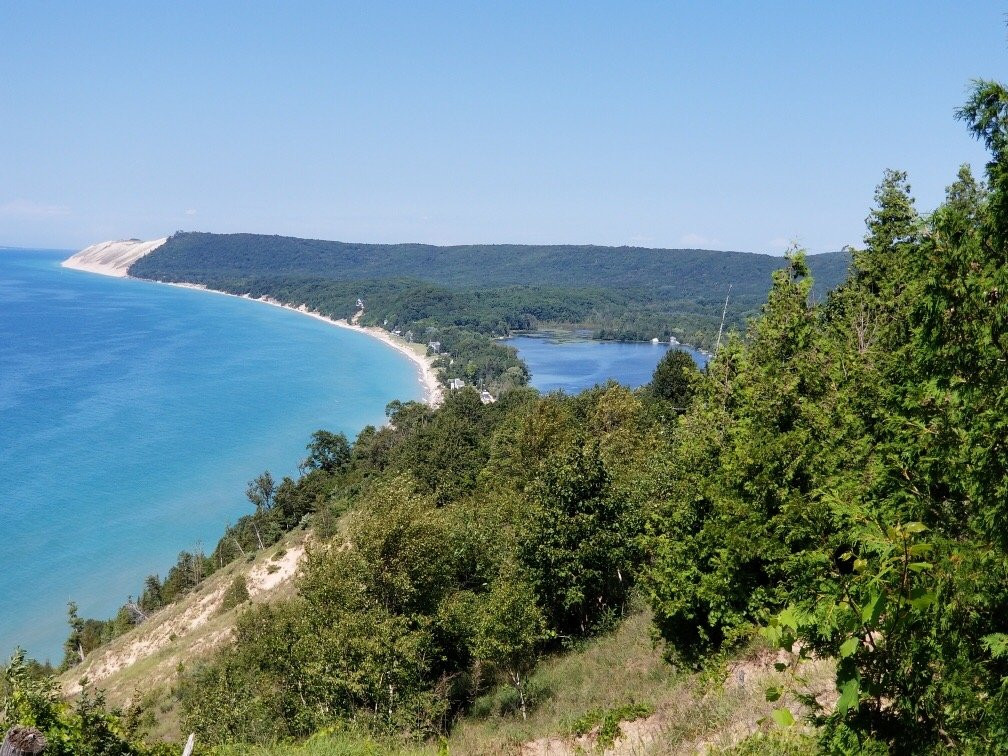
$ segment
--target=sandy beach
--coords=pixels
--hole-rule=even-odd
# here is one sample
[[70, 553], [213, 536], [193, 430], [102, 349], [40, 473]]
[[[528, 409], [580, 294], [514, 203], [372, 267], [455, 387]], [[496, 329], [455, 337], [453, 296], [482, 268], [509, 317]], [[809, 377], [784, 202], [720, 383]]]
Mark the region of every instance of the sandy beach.
[[437, 407], [443, 402], [444, 396], [434, 364], [434, 358], [426, 354], [426, 346], [408, 342], [381, 328], [360, 326], [343, 319], [335, 319], [313, 310], [309, 310], [305, 305], [294, 307], [267, 296], [257, 298], [247, 294], [238, 295], [210, 288], [199, 284], [164, 282], [154, 282], [181, 288], [195, 289], [210, 293], [241, 298], [281, 308], [317, 319], [334, 326], [360, 332], [377, 339], [408, 357], [417, 367], [419, 379], [424, 392], [424, 400], [430, 407]]
[[[377, 339], [406, 356], [417, 366], [418, 375], [424, 394], [424, 401], [432, 407], [438, 407], [443, 401], [444, 395], [438, 377], [433, 357], [428, 356], [424, 345], [410, 343], [381, 328], [360, 326], [342, 319], [334, 319], [316, 311], [310, 310], [304, 305], [296, 307], [278, 301], [270, 297], [255, 298], [249, 295], [236, 295], [197, 284], [162, 282], [155, 282], [178, 287], [194, 289], [227, 296], [236, 296], [296, 312], [322, 321], [334, 326], [358, 331]], [[62, 267], [115, 277], [128, 277], [128, 267], [138, 259], [164, 243], [165, 238], [151, 241], [130, 240], [100, 243], [84, 249], [62, 262]]]

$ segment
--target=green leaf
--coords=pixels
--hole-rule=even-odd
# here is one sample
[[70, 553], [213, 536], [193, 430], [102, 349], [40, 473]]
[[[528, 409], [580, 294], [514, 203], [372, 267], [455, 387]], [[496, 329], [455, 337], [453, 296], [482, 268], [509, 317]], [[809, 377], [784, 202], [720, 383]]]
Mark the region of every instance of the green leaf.
[[887, 599], [885, 593], [878, 593], [862, 608], [862, 620], [867, 624], [872, 627], [876, 625], [887, 604]]
[[793, 607], [787, 607], [779, 613], [778, 620], [780, 624], [793, 630], [797, 631], [798, 627], [798, 619], [796, 611]]
[[907, 565], [909, 570], [916, 572], [922, 572], [927, 571], [933, 569], [933, 564], [928, 562], [915, 562]]
[[776, 724], [780, 727], [785, 728], [793, 725], [795, 721], [793, 716], [790, 710], [786, 708], [780, 708], [774, 710], [771, 715]]
[[927, 553], [933, 549], [933, 545], [924, 541], [923, 543], [919, 543], [909, 547], [908, 552], [910, 556], [918, 556]]
[[863, 572], [867, 567], [868, 561], [863, 558], [859, 558], [854, 560], [853, 568], [855, 572]]
[[909, 598], [909, 602], [912, 607], [917, 610], [923, 610], [930, 606], [936, 600], [936, 595], [932, 592], [930, 592], [923, 588], [918, 587], [911, 590]]
[[910, 522], [904, 526], [905, 532], [912, 534], [918, 534], [923, 532], [927, 530], [927, 526], [920, 522]]
[[778, 626], [770, 626], [761, 628], [760, 633], [767, 639], [769, 643], [775, 647], [779, 647], [783, 632]]
[[838, 712], [842, 715], [854, 707], [856, 710], [859, 700], [859, 682], [857, 678], [852, 678], [841, 683], [840, 688], [841, 693], [836, 706]]
[[774, 702], [780, 699], [782, 694], [782, 690], [780, 686], [772, 686], [766, 690], [765, 694], [767, 702]]
[[993, 657], [998, 658], [1008, 656], [1008, 634], [1002, 633], [995, 633], [983, 637], [982, 642], [985, 648], [990, 652]]
[[841, 658], [845, 658], [851, 655], [856, 651], [860, 644], [859, 638], [855, 637], [848, 638], [841, 646], [839, 650]]
[[786, 670], [788, 665], [783, 662], [776, 662], [774, 665], [776, 671], [781, 672]]

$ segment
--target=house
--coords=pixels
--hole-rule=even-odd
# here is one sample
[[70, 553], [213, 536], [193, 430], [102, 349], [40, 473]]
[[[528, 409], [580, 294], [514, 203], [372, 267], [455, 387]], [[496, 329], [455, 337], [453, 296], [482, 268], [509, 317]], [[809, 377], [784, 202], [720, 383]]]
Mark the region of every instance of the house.
[[438, 341], [430, 341], [427, 345], [431, 352], [436, 354], [440, 352], [441, 348], [441, 343]]
[[466, 384], [464, 380], [456, 378], [449, 381], [448, 386], [450, 390], [455, 390], [463, 388]]
[[360, 309], [364, 309], [364, 303], [362, 299], [358, 297], [356, 304], [357, 308]]
[[490, 404], [495, 402], [497, 400], [485, 389], [481, 391], [480, 396], [481, 402], [485, 405]]
[[401, 336], [402, 334], [402, 330], [397, 328], [392, 331], [393, 334], [397, 336]]

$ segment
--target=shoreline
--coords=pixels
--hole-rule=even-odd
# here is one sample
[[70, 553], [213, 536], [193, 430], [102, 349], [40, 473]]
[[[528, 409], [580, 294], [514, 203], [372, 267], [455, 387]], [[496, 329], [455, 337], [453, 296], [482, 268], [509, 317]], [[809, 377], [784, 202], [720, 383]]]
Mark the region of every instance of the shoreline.
[[283, 303], [269, 296], [253, 297], [249, 294], [235, 294], [198, 284], [162, 281], [133, 277], [128, 274], [128, 264], [124, 265], [118, 262], [94, 262], [82, 260], [75, 255], [61, 262], [62, 267], [94, 274], [197, 290], [220, 295], [240, 298], [273, 306], [311, 317], [336, 327], [354, 330], [376, 339], [407, 357], [416, 367], [418, 380], [422, 390], [424, 403], [435, 409], [444, 402], [444, 392], [440, 384], [433, 357], [428, 356], [421, 344], [413, 345], [383, 329], [373, 326], [360, 326], [342, 319], [335, 319], [301, 305], [297, 307]]
[[444, 395], [437, 373], [433, 358], [411, 348], [411, 344], [383, 329], [373, 326], [362, 326], [351, 323], [344, 319], [335, 319], [314, 310], [309, 310], [306, 305], [295, 306], [283, 303], [270, 296], [254, 297], [249, 294], [235, 294], [217, 289], [213, 289], [201, 284], [159, 281], [126, 276], [134, 280], [148, 282], [239, 298], [276, 307], [307, 316], [334, 326], [362, 333], [378, 340], [407, 357], [416, 366], [418, 377], [424, 396], [424, 403], [434, 409], [444, 402]]

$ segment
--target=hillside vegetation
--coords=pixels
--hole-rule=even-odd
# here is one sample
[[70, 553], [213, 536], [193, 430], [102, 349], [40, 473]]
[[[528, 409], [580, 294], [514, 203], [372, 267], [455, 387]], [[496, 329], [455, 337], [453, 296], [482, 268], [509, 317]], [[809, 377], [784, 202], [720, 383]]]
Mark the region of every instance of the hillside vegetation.
[[[457, 751], [547, 753], [563, 748], [603, 748], [637, 732], [641, 749], [671, 752], [713, 747], [744, 753], [999, 753], [1008, 739], [1008, 89], [978, 81], [959, 117], [992, 154], [982, 183], [964, 165], [937, 210], [919, 215], [905, 173], [886, 170], [869, 213], [864, 248], [854, 252], [849, 278], [825, 299], [813, 298], [809, 265], [799, 249], [776, 272], [759, 316], [727, 338], [702, 374], [684, 352], [670, 351], [641, 391], [609, 383], [572, 397], [516, 387], [486, 406], [473, 388], [452, 392], [441, 408], [394, 401], [386, 427], [364, 429], [353, 443], [332, 434], [314, 434], [301, 479], [283, 481], [283, 496], [261, 475], [249, 488], [256, 510], [225, 535], [212, 558], [220, 571], [310, 522], [314, 532], [289, 597], [238, 610], [232, 636], [203, 657], [182, 663], [172, 694], [183, 729], [216, 753], [365, 753], [453, 748]], [[89, 693], [71, 708], [48, 690], [46, 676], [17, 658], [6, 673], [3, 723], [24, 722], [85, 745], [58, 753], [144, 753], [131, 712], [109, 714]], [[726, 679], [757, 688], [724, 698]], [[645, 629], [661, 642], [653, 655], [641, 647]], [[97, 748], [98, 730], [113, 746]], [[674, 708], [678, 695], [693, 717]]]
[[[647, 339], [675, 337], [701, 346], [713, 343], [729, 288], [728, 324], [741, 325], [745, 316], [755, 313], [767, 292], [771, 272], [782, 265], [781, 258], [766, 255], [691, 249], [650, 249], [630, 247], [502, 245], [435, 246], [416, 244], [360, 244], [246, 234], [179, 233], [130, 268], [130, 275], [160, 280], [194, 282], [233, 292], [275, 296], [285, 302], [302, 303], [336, 317], [350, 317], [360, 296], [368, 304], [364, 323], [413, 330], [419, 337], [433, 328], [461, 328], [487, 335], [502, 335], [547, 324], [574, 324], [592, 329], [601, 338]], [[810, 257], [822, 295], [843, 280], [850, 259], [846, 251]]]

